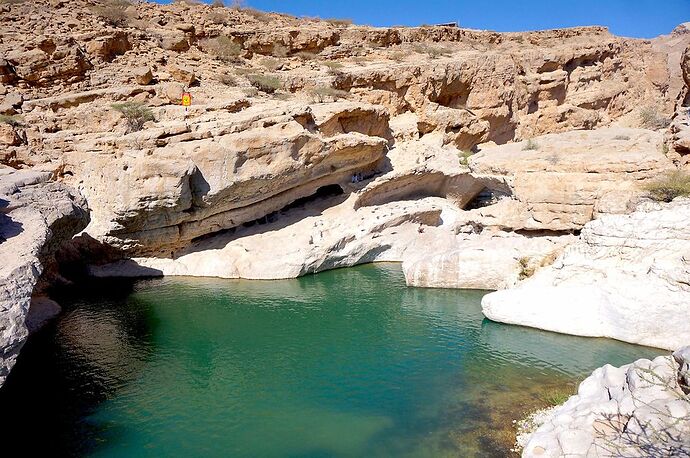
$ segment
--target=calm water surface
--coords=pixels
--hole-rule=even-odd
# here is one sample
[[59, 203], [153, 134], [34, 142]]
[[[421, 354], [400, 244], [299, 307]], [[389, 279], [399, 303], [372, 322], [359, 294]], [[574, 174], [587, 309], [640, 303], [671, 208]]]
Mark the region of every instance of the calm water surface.
[[480, 314], [481, 291], [407, 289], [398, 264], [380, 264], [333, 271], [293, 280], [263, 282], [186, 278], [101, 282], [75, 296], [60, 298], [66, 313], [30, 340], [8, 382], [0, 391], [0, 430], [5, 438], [31, 436], [23, 445], [26, 455], [48, 451], [50, 456], [70, 455], [107, 457], [168, 456], [296, 457], [506, 456], [513, 438], [512, 420], [543, 404], [549, 390], [571, 389], [575, 381], [606, 362], [618, 365], [661, 352], [608, 340], [577, 338], [489, 322]]

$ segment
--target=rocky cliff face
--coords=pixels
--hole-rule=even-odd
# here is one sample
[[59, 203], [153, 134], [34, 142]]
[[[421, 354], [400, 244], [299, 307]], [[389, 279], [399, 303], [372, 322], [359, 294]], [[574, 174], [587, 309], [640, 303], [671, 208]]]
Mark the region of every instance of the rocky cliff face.
[[3, 261], [0, 267], [0, 386], [4, 381], [28, 335], [27, 324], [35, 328], [55, 304], [41, 296], [43, 292], [35, 289], [46, 264], [61, 243], [68, 240], [89, 222], [83, 198], [62, 184], [49, 182], [49, 174], [32, 172], [17, 172], [3, 166], [0, 170], [0, 257]]
[[[326, 187], [347, 185], [354, 175], [371, 176], [409, 168], [390, 158], [407, 154], [421, 165], [440, 153], [460, 155], [485, 142], [504, 143], [572, 129], [591, 129], [616, 122], [635, 126], [640, 123], [635, 109], [653, 105], [661, 116], [670, 116], [683, 80], [675, 50], [690, 38], [680, 33], [653, 41], [618, 38], [599, 27], [510, 34], [466, 30], [453, 27], [372, 28], [235, 9], [177, 3], [165, 5], [80, 0], [75, 2], [26, 0], [1, 6], [0, 20], [13, 25], [0, 42], [2, 113], [14, 119], [1, 125], [4, 164], [48, 170], [81, 191], [93, 211], [88, 233], [124, 256], [171, 256], [203, 237], [256, 221]], [[509, 224], [504, 221], [493, 225], [522, 230], [577, 230], [592, 217], [592, 207], [605, 186], [577, 184], [589, 197], [565, 197], [552, 203], [547, 196], [531, 195], [535, 180], [550, 180], [557, 193], [566, 193], [588, 170], [563, 182], [555, 174], [571, 172], [547, 164], [542, 175], [497, 168], [478, 159], [472, 163], [474, 176], [488, 174], [511, 178], [507, 192], [529, 207]], [[134, 131], [112, 104], [138, 102], [153, 110], [140, 131]], [[483, 189], [451, 190], [459, 210]], [[178, 105], [184, 88], [191, 90], [194, 101], [187, 111]], [[638, 181], [667, 165], [656, 159], [654, 165], [634, 178]], [[652, 151], [658, 138], [651, 135], [644, 149], [640, 143], [629, 147]], [[531, 161], [545, 160], [543, 152], [534, 152]]]

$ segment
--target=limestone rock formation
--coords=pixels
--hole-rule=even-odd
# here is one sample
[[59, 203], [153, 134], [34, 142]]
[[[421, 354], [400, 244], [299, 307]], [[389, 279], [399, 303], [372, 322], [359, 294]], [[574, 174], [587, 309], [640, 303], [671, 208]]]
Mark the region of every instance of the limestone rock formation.
[[688, 306], [690, 270], [690, 228], [687, 223], [690, 213], [690, 200], [679, 198], [668, 204], [644, 203], [634, 212], [628, 215], [606, 215], [585, 225], [578, 242], [567, 247], [564, 253], [550, 267], [543, 269], [514, 288], [489, 294], [482, 299], [483, 313], [492, 320], [581, 336], [608, 337], [639, 344], [674, 350], [690, 342], [690, 330], [684, 317], [688, 317]]
[[[0, 386], [4, 382], [28, 334], [26, 321], [35, 287], [43, 270], [43, 263], [62, 242], [68, 240], [77, 232], [85, 227], [88, 219], [82, 198], [64, 185], [48, 181], [49, 174], [25, 171], [20, 173], [3, 166], [0, 170], [0, 207], [5, 209], [0, 215], [0, 257], [3, 261], [0, 266]], [[46, 300], [39, 300], [39, 307]]]
[[686, 450], [690, 443], [690, 401], [687, 384], [683, 385], [683, 374], [689, 363], [690, 347], [686, 347], [669, 356], [660, 356], [651, 361], [643, 359], [619, 368], [607, 365], [597, 369], [580, 384], [577, 394], [571, 397], [566, 403], [551, 410], [532, 434], [527, 438], [522, 457], [592, 456], [675, 456], [679, 450]]

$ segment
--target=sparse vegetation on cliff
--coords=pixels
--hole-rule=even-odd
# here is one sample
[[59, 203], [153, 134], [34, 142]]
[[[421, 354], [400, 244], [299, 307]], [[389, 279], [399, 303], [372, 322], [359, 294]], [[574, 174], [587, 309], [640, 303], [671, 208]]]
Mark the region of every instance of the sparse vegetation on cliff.
[[271, 94], [282, 87], [281, 81], [276, 77], [271, 75], [255, 74], [251, 74], [247, 76], [247, 78], [252, 86], [261, 91], [266, 93]]
[[155, 120], [152, 110], [147, 106], [141, 103], [135, 102], [127, 102], [119, 104], [113, 104], [112, 107], [116, 111], [120, 112], [127, 121], [128, 132], [133, 132], [142, 130], [144, 125], [146, 122]]
[[3, 124], [7, 124], [13, 127], [22, 127], [23, 125], [20, 118], [18, 116], [4, 115], [0, 115], [0, 123]]
[[206, 46], [210, 53], [220, 60], [226, 62], [234, 61], [239, 57], [242, 51], [242, 48], [240, 44], [233, 41], [228, 36], [220, 36], [207, 42]]
[[670, 123], [669, 119], [661, 115], [655, 107], [649, 106], [644, 108], [640, 112], [640, 120], [641, 126], [648, 129], [655, 130], [666, 128]]
[[684, 171], [679, 170], [675, 170], [646, 185], [645, 188], [651, 198], [658, 201], [669, 202], [678, 197], [685, 197], [690, 196], [690, 174]]

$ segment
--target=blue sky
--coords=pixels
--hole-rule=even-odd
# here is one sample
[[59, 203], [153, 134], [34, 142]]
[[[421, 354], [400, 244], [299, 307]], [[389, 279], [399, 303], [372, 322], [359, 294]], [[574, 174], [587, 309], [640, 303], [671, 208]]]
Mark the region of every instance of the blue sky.
[[583, 25], [606, 25], [617, 35], [636, 37], [652, 37], [670, 32], [677, 24], [690, 21], [690, 0], [443, 0], [247, 0], [248, 6], [267, 11], [276, 11], [301, 16], [317, 16], [323, 18], [348, 18], [359, 24], [367, 24], [379, 26], [428, 24], [455, 21], [464, 27], [502, 31], [519, 31]]

